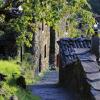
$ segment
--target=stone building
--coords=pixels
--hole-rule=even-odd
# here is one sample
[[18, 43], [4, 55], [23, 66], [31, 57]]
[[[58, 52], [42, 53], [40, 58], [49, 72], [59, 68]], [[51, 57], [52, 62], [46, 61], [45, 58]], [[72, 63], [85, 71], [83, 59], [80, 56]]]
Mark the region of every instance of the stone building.
[[45, 23], [41, 22], [43, 23], [36, 23], [36, 24], [38, 27], [34, 33], [33, 36], [32, 47], [32, 51], [31, 49], [34, 59], [34, 65], [37, 66], [38, 66], [36, 71], [38, 72], [36, 73], [41, 72], [42, 69], [48, 67], [52, 69], [53, 68], [54, 70], [57, 65], [59, 50], [59, 48], [57, 42], [61, 36], [59, 36], [58, 32], [53, 29], [53, 27], [48, 27]]
[[49, 65], [49, 52], [50, 40], [50, 36], [49, 27], [43, 23], [37, 23], [37, 27], [38, 27], [34, 33], [33, 34], [32, 48], [31, 52], [32, 51], [33, 58], [34, 60], [34, 64], [37, 68], [37, 74], [39, 71], [40, 73], [42, 69]]
[[[55, 65], [56, 67], [56, 60], [58, 49], [56, 41], [57, 41], [57, 35], [55, 31], [52, 27], [48, 27], [44, 22], [40, 23], [41, 22], [37, 22], [35, 23], [37, 27], [35, 32], [33, 34], [32, 47], [31, 47], [29, 51], [28, 49], [29, 53], [31, 50], [31, 55], [32, 53], [34, 60], [33, 58], [34, 66], [38, 67], [37, 68], [37, 72], [41, 72], [42, 69], [46, 67], [49, 67], [49, 65], [54, 67]], [[2, 37], [1, 35], [0, 40], [0, 54], [4, 56], [5, 56], [9, 57], [8, 56], [12, 57], [12, 53], [15, 57], [17, 54], [16, 38], [16, 35], [12, 33], [8, 34], [7, 36], [7, 34]], [[26, 49], [23, 49], [27, 51], [27, 47]]]
[[[61, 22], [57, 25], [59, 26], [59, 30], [57, 31], [54, 30], [53, 27], [48, 27], [44, 22], [40, 23], [41, 22], [35, 22], [35, 24], [37, 27], [35, 31], [34, 33], [33, 31], [33, 35], [32, 46], [28, 51], [31, 52], [31, 53], [33, 57], [34, 66], [36, 66], [36, 73], [38, 73], [42, 71], [42, 69], [44, 69], [46, 67], [51, 67], [49, 68], [53, 67], [52, 68], [56, 67], [59, 61], [59, 48], [57, 42], [59, 39], [60, 38], [65, 34], [62, 34], [66, 31], [65, 28], [66, 28], [66, 24], [65, 20], [61, 20]], [[6, 51], [5, 49], [1, 50], [0, 48], [1, 55], [2, 53], [7, 51], [7, 52], [10, 51], [12, 55], [13, 50], [12, 52], [12, 49], [13, 47], [16, 52], [17, 55], [17, 53], [16, 49], [17, 51], [16, 43], [16, 36], [14, 36], [15, 37], [15, 38], [12, 37], [14, 39], [14, 40], [12, 40], [11, 37], [9, 37], [6, 38], [6, 40], [12, 41], [14, 42], [9, 43], [12, 44], [14, 43], [15, 49], [13, 46], [9, 46], [12, 47], [8, 50], [8, 46], [4, 46], [6, 45], [4, 44], [3, 43], [3, 47], [6, 47]], [[10, 53], [7, 53], [8, 56], [11, 56]], [[4, 40], [2, 39], [2, 41], [6, 41]], [[1, 44], [2, 44], [1, 40], [0, 43]], [[8, 45], [8, 41], [7, 44]], [[1, 45], [0, 47], [1, 49]], [[27, 48], [24, 50], [26, 50]], [[10, 33], [9, 35], [10, 36]]]
[[64, 31], [65, 33], [66, 31], [66, 20], [65, 22], [66, 18], [65, 20], [66, 17], [62, 19], [58, 25], [59, 29], [59, 30], [56, 31], [52, 28], [54, 27], [48, 27], [43, 21], [42, 23], [38, 22], [36, 23], [35, 21], [35, 23], [37, 26], [36, 30], [33, 34], [33, 38], [31, 51], [34, 59], [34, 66], [36, 66], [37, 70], [36, 68], [36, 73], [38, 73], [42, 71], [42, 69], [46, 68], [47, 67], [52, 68], [50, 69], [55, 69], [55, 67], [57, 67], [59, 63], [59, 47], [57, 43], [57, 42], [61, 37], [65, 37]]

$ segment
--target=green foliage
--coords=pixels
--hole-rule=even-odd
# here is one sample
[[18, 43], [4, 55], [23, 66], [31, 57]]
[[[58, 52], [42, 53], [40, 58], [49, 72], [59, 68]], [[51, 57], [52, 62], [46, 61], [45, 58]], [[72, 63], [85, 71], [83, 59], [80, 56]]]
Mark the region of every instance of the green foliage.
[[6, 82], [4, 82], [3, 85], [2, 89], [4, 92], [5, 97], [4, 98], [3, 96], [4, 100], [8, 100], [10, 97], [11, 96], [16, 93], [16, 91], [19, 89], [15, 86], [12, 86]]
[[23, 55], [23, 59], [21, 63], [20, 63], [20, 59], [17, 55], [16, 60], [16, 62], [19, 62], [20, 64], [21, 74], [25, 77], [26, 83], [27, 84], [32, 84], [36, 77], [35, 76], [35, 71], [36, 65], [34, 65], [33, 56], [32, 57], [31, 53], [24, 53]]
[[34, 13], [36, 21], [44, 21], [48, 24], [47, 25], [51, 26], [55, 26], [60, 19], [62, 17], [63, 13], [64, 12], [66, 7], [65, 8], [66, 4], [66, 0], [45, 0], [47, 1], [43, 0], [44, 1], [38, 0], [38, 2], [35, 2], [33, 7], [34, 11]]
[[[87, 0], [68, 0], [69, 11], [68, 15], [67, 22], [69, 25], [69, 27], [67, 31], [68, 31], [70, 37], [71, 35], [71, 38], [73, 33], [73, 36], [82, 35], [80, 34], [90, 35], [94, 33], [93, 26], [95, 22], [95, 18], [94, 20], [93, 15], [89, 8], [90, 8], [88, 3]], [[79, 23], [83, 24], [82, 25], [80, 30], [78, 27], [79, 27]]]
[[1, 8], [3, 4], [3, 0], [0, 0], [0, 6]]
[[[94, 17], [93, 19], [92, 12], [91, 13], [90, 8], [88, 3], [87, 1], [89, 0], [24, 0], [24, 4], [22, 5], [23, 9], [23, 16], [20, 17], [16, 19], [11, 19], [10, 22], [9, 22], [5, 24], [9, 24], [10, 29], [12, 32], [12, 29], [16, 31], [17, 33], [21, 33], [20, 34], [17, 39], [17, 43], [20, 47], [22, 44], [26, 44], [27, 46], [31, 46], [30, 43], [32, 39], [33, 33], [38, 26], [36, 26], [36, 24], [38, 21], [41, 22], [45, 22], [48, 26], [52, 26], [56, 29], [57, 29], [56, 27], [58, 26], [59, 22], [62, 18], [66, 16], [67, 17], [66, 20], [69, 25], [69, 26], [68, 30], [67, 30], [70, 35], [74, 34], [73, 36], [77, 35], [83, 33], [81, 34], [89, 35], [93, 33], [94, 32], [92, 28], [92, 27], [95, 22]], [[82, 27], [82, 31], [81, 31], [77, 28], [78, 26], [78, 18], [81, 18]], [[0, 22], [1, 22], [5, 23], [3, 19], [4, 17], [5, 16], [0, 16]], [[5, 9], [9, 9], [8, 10], [12, 7], [10, 6]], [[0, 4], [2, 7], [2, 3], [0, 0]], [[6, 26], [5, 29], [7, 28]]]
[[[25, 0], [22, 6], [23, 10], [23, 16], [19, 17], [15, 19], [12, 18], [9, 22], [6, 22], [3, 20], [4, 16], [2, 17], [0, 14], [0, 22], [3, 22], [1, 23], [0, 24], [4, 24], [5, 22], [5, 27], [4, 25], [5, 29], [4, 32], [9, 32], [7, 31], [6, 31], [8, 27], [9, 24], [10, 33], [11, 32], [13, 32], [13, 29], [17, 34], [18, 32], [17, 43], [20, 47], [22, 44], [23, 43], [27, 45], [27, 46], [31, 46], [30, 43], [30, 42], [32, 39], [32, 34], [33, 34], [31, 30], [28, 30], [28, 28], [32, 20], [32, 4], [31, 0]], [[6, 8], [6, 10], [8, 10], [12, 9], [11, 4], [12, 6], [12, 2], [9, 7]], [[0, 1], [0, 6], [4, 6], [1, 4], [3, 2]]]
[[23, 72], [24, 73], [28, 73], [25, 71], [27, 71], [31, 70], [29, 71], [33, 70], [34, 66], [33, 59], [32, 55], [29, 53], [25, 53], [24, 52], [23, 59], [22, 63], [21, 68]]
[[32, 5], [30, 0], [30, 2], [27, 0], [26, 0], [24, 4], [22, 5], [23, 9], [23, 16], [22, 17], [15, 19], [17, 20], [13, 19], [11, 20], [10, 23], [12, 28], [19, 33], [20, 33], [20, 34], [17, 39], [17, 43], [19, 46], [23, 44], [21, 43], [25, 44], [27, 44], [25, 45], [30, 47], [31, 45], [30, 46], [30, 41], [32, 41], [33, 32], [32, 34], [31, 30], [28, 30], [29, 25], [31, 24], [32, 18]]
[[0, 100], [4, 100], [5, 99], [1, 96], [0, 95]]
[[40, 100], [40, 98], [38, 96], [32, 95], [32, 93], [28, 91], [22, 90], [18, 90], [16, 93], [19, 99], [20, 100]]
[[[2, 85], [2, 89], [1, 87], [0, 90], [4, 91], [2, 92], [3, 96], [0, 96], [0, 100], [9, 100], [9, 99], [12, 95], [16, 95], [17, 96], [19, 100], [40, 100], [40, 98], [32, 94], [28, 90], [24, 90], [21, 88], [17, 86], [16, 85], [16, 78], [20, 75], [21, 71], [20, 73], [21, 69], [20, 71], [20, 66], [16, 64], [16, 61], [0, 61], [0, 73], [2, 73], [6, 75], [7, 75], [8, 79], [7, 77], [6, 81], [2, 82], [0, 82], [0, 85]], [[18, 73], [14, 75], [16, 76], [14, 77], [12, 77], [13, 72], [14, 73]], [[30, 73], [27, 74], [32, 75]], [[28, 79], [27, 77], [26, 81]], [[29, 75], [28, 77], [30, 78]]]
[[24, 53], [23, 58], [24, 61], [30, 63], [26, 66], [31, 67], [33, 64], [33, 55], [30, 54], [32, 53]]
[[5, 82], [2, 89], [4, 91], [4, 95], [6, 96], [2, 96], [1, 95], [0, 100], [9, 100], [9, 99], [12, 95], [16, 95], [18, 98], [18, 100], [40, 100], [40, 98], [38, 96], [34, 95], [30, 92], [27, 90], [25, 90], [16, 86], [17, 85], [12, 86], [9, 84]]
[[[66, 20], [69, 25], [69, 27], [67, 31], [68, 31], [70, 37], [71, 36], [77, 36], [78, 34], [82, 35], [80, 34], [91, 35], [93, 32], [94, 34], [93, 25], [95, 22], [95, 18], [94, 20], [91, 10], [90, 12], [90, 7], [87, 1], [88, 0], [66, 0], [68, 1], [64, 0], [45, 0], [47, 1], [43, 0], [38, 0], [38, 2], [36, 2], [34, 1], [33, 9], [36, 22], [37, 21], [46, 21], [44, 22], [48, 24], [46, 25], [52, 26], [56, 29], [59, 29], [57, 30], [58, 32], [60, 28], [58, 26], [59, 22], [63, 17], [67, 16]], [[78, 28], [77, 28], [79, 24], [79, 22], [78, 18], [81, 18], [82, 28], [80, 31]]]
[[17, 62], [13, 61], [5, 61], [1, 60], [0, 63], [0, 73], [4, 73], [3, 74], [8, 76], [12, 76], [12, 74], [17, 73], [15, 74], [20, 75], [21, 71], [20, 73], [20, 66], [15, 63]]

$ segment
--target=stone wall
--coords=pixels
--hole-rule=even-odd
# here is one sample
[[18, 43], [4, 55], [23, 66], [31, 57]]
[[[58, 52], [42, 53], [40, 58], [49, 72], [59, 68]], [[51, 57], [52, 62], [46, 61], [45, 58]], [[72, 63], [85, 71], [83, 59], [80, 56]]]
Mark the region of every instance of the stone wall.
[[46, 27], [48, 26], [43, 23], [37, 23], [37, 29], [35, 33], [34, 32], [34, 36], [33, 47], [32, 46], [33, 50], [34, 64], [37, 68], [36, 71], [36, 73], [42, 72], [40, 71], [46, 67], [48, 67], [49, 61], [49, 52], [50, 38], [49, 27]]
[[80, 59], [79, 54], [76, 53], [75, 48], [78, 48], [78, 51], [80, 47], [82, 51], [82, 48], [88, 48], [89, 50], [90, 46], [91, 48], [90, 43], [91, 45], [90, 40], [77, 38], [78, 39], [65, 38], [63, 39], [62, 39], [59, 41], [58, 42], [60, 48], [59, 52], [60, 50], [60, 55], [59, 59], [60, 57], [59, 70], [59, 84], [64, 86], [65, 87], [69, 88], [70, 90], [74, 91], [79, 94], [79, 95], [81, 99], [78, 100], [95, 100], [93, 96], [92, 95], [91, 91], [91, 87], [87, 80], [86, 74], [81, 63], [82, 63]]

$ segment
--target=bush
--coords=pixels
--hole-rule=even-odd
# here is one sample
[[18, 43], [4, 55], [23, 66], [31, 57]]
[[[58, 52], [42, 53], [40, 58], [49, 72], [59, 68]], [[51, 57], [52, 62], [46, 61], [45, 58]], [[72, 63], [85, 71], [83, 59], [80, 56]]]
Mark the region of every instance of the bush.
[[41, 100], [40, 97], [37, 96], [32, 94], [31, 92], [23, 90], [24, 89], [20, 89], [16, 92], [16, 96], [17, 95], [19, 100]]
[[1, 95], [0, 100], [9, 100], [10, 97], [14, 95], [17, 96], [18, 100], [40, 100], [40, 98], [38, 96], [34, 95], [30, 92], [27, 90], [21, 89], [23, 88], [18, 87], [15, 85], [16, 86], [11, 86], [6, 83], [4, 83], [3, 88], [3, 89], [5, 92], [4, 96], [2, 96]]
[[1, 73], [8, 76], [12, 76], [14, 74], [20, 75], [21, 71], [20, 73], [20, 66], [15, 63], [17, 62], [13, 61], [5, 61], [1, 60], [0, 63], [0, 73]]
[[31, 69], [33, 66], [33, 56], [29, 53], [25, 53], [23, 56], [23, 60], [22, 65], [26, 67], [25, 68]]
[[1, 96], [0, 95], [0, 100], [4, 100], [5, 99]]
[[[1, 88], [0, 89], [2, 89], [1, 94], [2, 94], [4, 95], [0, 95], [0, 100], [8, 100], [14, 95], [18, 97], [18, 100], [40, 100], [40, 98], [36, 96], [31, 94], [28, 90], [23, 89], [16, 85], [16, 80], [21, 74], [21, 72], [20, 67], [21, 69], [20, 65], [16, 64], [16, 61], [12, 60], [8, 61], [5, 61], [1, 60], [0, 63], [0, 73], [1, 73], [8, 76], [7, 80], [2, 82], [0, 82]], [[11, 77], [14, 75], [16, 77]], [[17, 73], [17, 77], [16, 75]]]
[[32, 84], [34, 76], [34, 66], [33, 61], [34, 63], [33, 59], [33, 56], [29, 53], [24, 53], [23, 58], [22, 65], [21, 66], [22, 70], [21, 70], [25, 78], [27, 84]]

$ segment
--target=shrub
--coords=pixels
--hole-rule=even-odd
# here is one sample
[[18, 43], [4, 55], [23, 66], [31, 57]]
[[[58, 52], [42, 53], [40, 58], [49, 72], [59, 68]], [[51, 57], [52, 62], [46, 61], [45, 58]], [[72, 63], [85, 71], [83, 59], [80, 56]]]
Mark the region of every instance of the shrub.
[[17, 62], [13, 61], [5, 61], [1, 60], [0, 63], [0, 73], [1, 73], [8, 76], [12, 76], [14, 74], [20, 75], [21, 71], [20, 73], [20, 66], [15, 63]]
[[[0, 100], [8, 100], [14, 95], [18, 97], [18, 100], [40, 100], [40, 98], [39, 97], [32, 94], [27, 90], [23, 89], [16, 85], [16, 79], [18, 79], [18, 78], [21, 74], [21, 70], [19, 69], [21, 69], [20, 65], [18, 65], [17, 66], [16, 61], [12, 60], [8, 61], [5, 61], [1, 60], [0, 63], [0, 73], [4, 74], [5, 75], [9, 76], [7, 80], [7, 81], [2, 82], [2, 84], [0, 81], [1, 88], [0, 89], [4, 90], [2, 92], [3, 95], [0, 96]], [[14, 74], [15, 77], [14, 78], [12, 77]], [[17, 78], [16, 76], [17, 73]]]
[[5, 99], [1, 96], [0, 95], [0, 100], [4, 100]]

